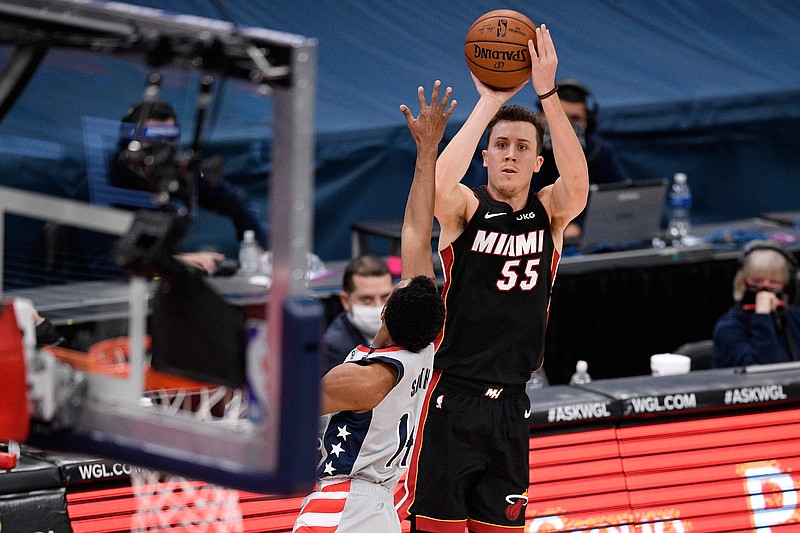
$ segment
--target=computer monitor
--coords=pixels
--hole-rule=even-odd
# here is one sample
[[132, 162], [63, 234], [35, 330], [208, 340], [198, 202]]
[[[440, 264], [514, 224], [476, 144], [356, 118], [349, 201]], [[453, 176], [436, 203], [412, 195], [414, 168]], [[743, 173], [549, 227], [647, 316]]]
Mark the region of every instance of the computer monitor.
[[649, 179], [645, 180], [635, 180], [611, 184], [591, 184], [581, 237], [578, 248], [581, 253], [590, 253], [598, 251], [650, 247], [653, 238], [659, 236], [663, 212], [669, 181], [665, 179]]

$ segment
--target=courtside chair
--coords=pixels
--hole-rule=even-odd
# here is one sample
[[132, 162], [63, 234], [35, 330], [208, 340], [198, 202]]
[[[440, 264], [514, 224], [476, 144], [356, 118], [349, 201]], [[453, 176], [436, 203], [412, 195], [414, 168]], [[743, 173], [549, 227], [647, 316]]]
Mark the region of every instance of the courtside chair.
[[705, 340], [697, 341], [685, 343], [673, 351], [673, 353], [688, 356], [691, 360], [691, 371], [712, 369], [712, 363], [713, 339], [707, 339]]

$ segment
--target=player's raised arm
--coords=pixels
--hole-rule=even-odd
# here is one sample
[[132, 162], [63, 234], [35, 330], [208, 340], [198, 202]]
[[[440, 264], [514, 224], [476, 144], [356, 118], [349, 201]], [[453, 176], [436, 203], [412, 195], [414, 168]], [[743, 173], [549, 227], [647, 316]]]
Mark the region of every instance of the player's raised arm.
[[555, 89], [555, 77], [558, 61], [553, 41], [547, 28], [544, 24], [536, 29], [537, 43], [536, 48], [531, 41], [529, 46], [532, 62], [532, 82], [535, 92], [540, 96], [542, 108], [545, 114], [551, 137], [555, 162], [560, 176], [550, 189], [546, 187], [541, 190], [540, 197], [551, 218], [551, 228], [558, 241], [565, 226], [585, 208], [589, 187], [588, 169], [585, 155], [572, 126], [564, 111]]
[[439, 242], [440, 250], [449, 245], [461, 232], [477, 206], [474, 196], [468, 187], [460, 183], [467, 171], [488, 124], [500, 107], [528, 82], [524, 82], [513, 89], [495, 89], [484, 84], [472, 73], [472, 78], [480, 97], [465, 123], [443, 150], [436, 163], [436, 194], [435, 215], [440, 224], [441, 230]]
[[414, 118], [409, 108], [404, 104], [399, 107], [406, 118], [409, 130], [417, 146], [417, 155], [414, 176], [407, 200], [402, 230], [401, 249], [402, 268], [401, 277], [407, 279], [421, 275], [434, 278], [431, 249], [430, 245], [433, 222], [435, 199], [435, 174], [438, 146], [444, 134], [446, 125], [456, 106], [455, 99], [448, 105], [452, 88], [447, 88], [440, 100], [440, 88], [441, 84], [438, 80], [434, 83], [430, 106], [426, 102], [424, 88], [420, 85], [418, 92], [420, 111], [418, 117]]
[[[439, 143], [443, 137], [446, 124], [457, 104], [454, 100], [447, 106], [451, 91], [448, 87], [440, 100], [440, 81], [435, 81], [429, 106], [427, 105], [423, 86], [418, 88], [420, 111], [419, 116], [415, 118], [404, 103], [400, 108], [407, 120], [408, 127], [417, 146], [416, 166], [406, 205], [401, 239], [402, 279], [398, 287], [405, 286], [413, 277], [422, 276], [434, 279], [431, 245], [435, 188], [435, 169]], [[398, 371], [390, 365], [379, 361], [366, 365], [345, 363], [332, 368], [322, 379], [321, 412], [326, 413], [347, 410], [360, 412], [372, 409], [393, 389], [398, 379]], [[385, 320], [373, 342], [373, 347], [380, 348], [394, 345], [395, 341], [390, 337]], [[442, 328], [439, 322], [436, 332]], [[433, 291], [438, 302], [440, 297]]]

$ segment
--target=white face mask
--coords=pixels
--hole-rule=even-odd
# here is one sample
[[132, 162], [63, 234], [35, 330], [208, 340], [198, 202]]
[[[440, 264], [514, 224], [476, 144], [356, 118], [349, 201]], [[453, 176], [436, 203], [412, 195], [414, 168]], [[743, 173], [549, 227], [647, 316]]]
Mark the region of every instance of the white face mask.
[[368, 306], [352, 304], [349, 314], [349, 318], [355, 327], [360, 330], [363, 334], [371, 339], [374, 338], [382, 324], [381, 314], [382, 310], [382, 306]]

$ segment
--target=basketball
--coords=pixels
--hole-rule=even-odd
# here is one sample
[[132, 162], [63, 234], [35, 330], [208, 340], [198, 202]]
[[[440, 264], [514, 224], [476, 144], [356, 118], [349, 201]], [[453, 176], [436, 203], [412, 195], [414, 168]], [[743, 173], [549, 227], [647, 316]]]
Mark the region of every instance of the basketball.
[[531, 60], [527, 44], [530, 38], [536, 45], [535, 26], [529, 18], [514, 10], [499, 9], [488, 12], [478, 18], [469, 29], [466, 36], [464, 47], [465, 58], [469, 69], [484, 84], [499, 89], [507, 89], [515, 87], [527, 79], [531, 72]]

